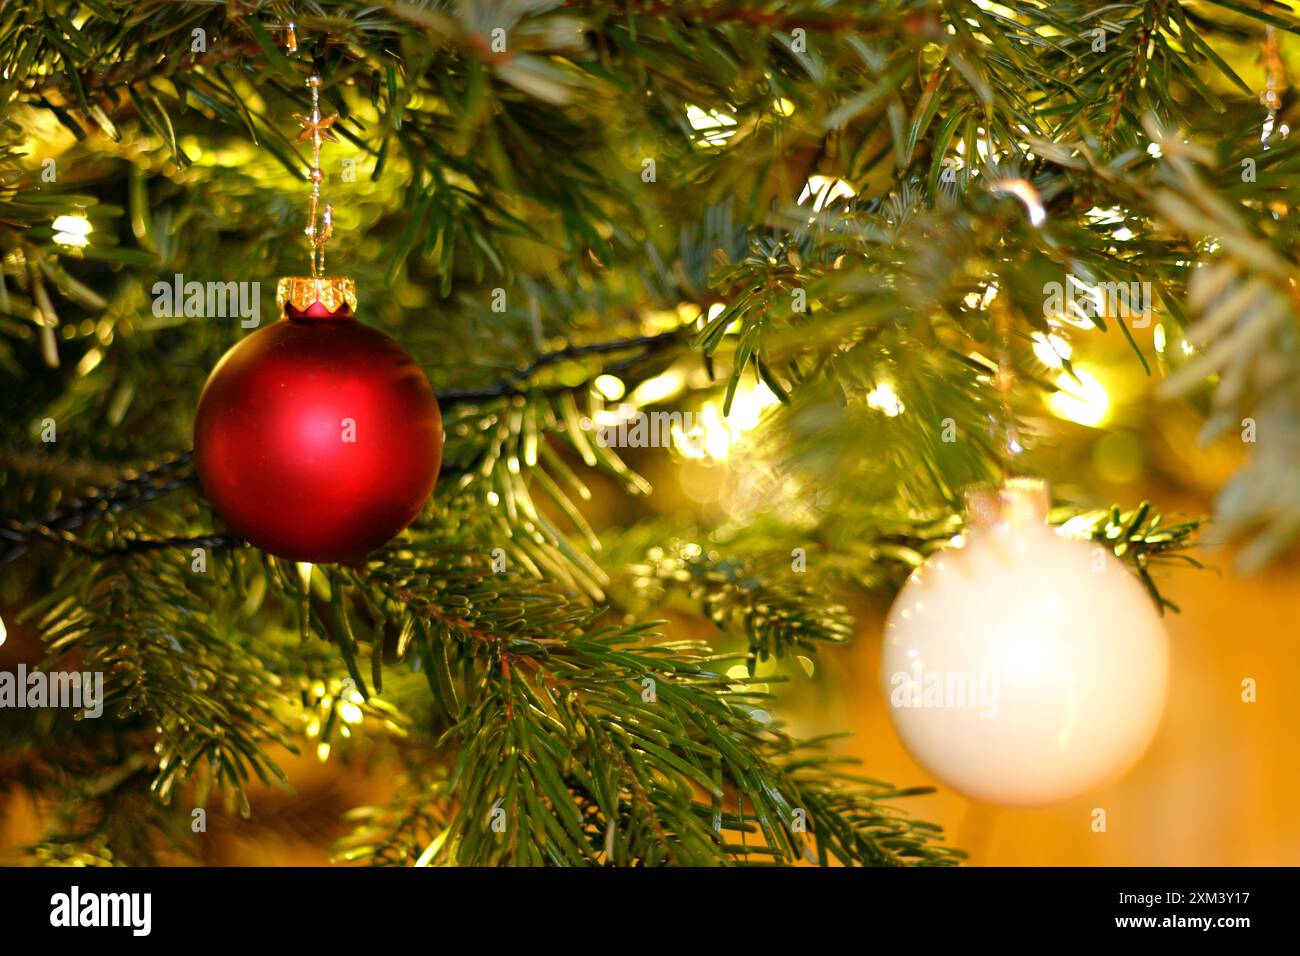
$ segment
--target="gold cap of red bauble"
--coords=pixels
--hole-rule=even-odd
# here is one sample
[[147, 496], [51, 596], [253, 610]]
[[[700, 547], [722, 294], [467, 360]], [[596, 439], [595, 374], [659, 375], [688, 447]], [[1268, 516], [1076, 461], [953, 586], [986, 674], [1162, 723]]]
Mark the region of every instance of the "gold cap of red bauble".
[[355, 281], [349, 276], [290, 276], [279, 279], [276, 298], [277, 305], [282, 311], [287, 303], [298, 313], [306, 313], [315, 305], [321, 305], [328, 313], [336, 313], [345, 303], [354, 313], [357, 308]]
[[[313, 70], [308, 80], [312, 98], [311, 115], [298, 117], [305, 129], [299, 141], [311, 140], [310, 195], [305, 233], [312, 249], [310, 275], [280, 278], [276, 298], [284, 318], [245, 336], [222, 357], [203, 388], [194, 420], [194, 459], [199, 481], [210, 504], [234, 533], [266, 552], [291, 560], [318, 563], [357, 560], [391, 539], [416, 518], [434, 488], [441, 464], [443, 430], [436, 398], [420, 366], [387, 335], [356, 320], [357, 295], [352, 277], [325, 275], [324, 247], [333, 229], [331, 206], [321, 204], [320, 144], [337, 140], [330, 128], [337, 117], [320, 115], [320, 76]], [[297, 48], [291, 24], [289, 48]]]

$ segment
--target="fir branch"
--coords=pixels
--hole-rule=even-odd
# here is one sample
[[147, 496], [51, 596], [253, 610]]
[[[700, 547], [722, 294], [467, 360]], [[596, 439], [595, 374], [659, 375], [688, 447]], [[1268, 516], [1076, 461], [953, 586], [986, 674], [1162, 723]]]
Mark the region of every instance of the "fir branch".
[[[133, 554], [166, 547], [228, 547], [240, 541], [235, 537], [215, 533], [164, 537], [134, 537], [106, 546], [91, 545], [77, 538], [69, 531], [109, 515], [141, 507], [176, 489], [195, 486], [192, 451], [187, 451], [139, 471], [129, 470], [109, 488], [84, 492], [66, 506], [35, 520], [23, 522], [10, 519], [0, 520], [0, 540], [9, 544], [0, 554], [0, 566], [21, 557], [36, 542], [48, 543], [88, 555]], [[634, 353], [625, 363], [635, 363], [682, 340], [680, 331], [672, 330], [662, 333], [583, 344], [572, 344], [543, 354], [495, 384], [480, 389], [448, 390], [439, 396], [439, 404], [445, 410], [507, 398], [520, 398], [537, 394], [536, 387], [528, 384], [543, 370], [584, 357], [626, 352]], [[584, 382], [626, 365], [622, 362], [603, 366], [584, 375]], [[542, 388], [543, 395], [562, 395], [580, 387], [573, 384]]]
[[722, 630], [739, 630], [748, 644], [747, 666], [751, 676], [760, 662], [782, 658], [797, 651], [814, 653], [819, 645], [845, 643], [852, 631], [847, 609], [801, 579], [807, 567], [795, 567], [802, 559], [778, 552], [746, 561], [727, 557], [693, 542], [678, 541], [665, 548], [656, 546], [646, 554], [644, 562], [628, 568], [632, 583], [645, 600], [658, 605], [669, 588], [683, 587], [691, 599], [698, 601], [705, 616]]
[[252, 772], [265, 782], [284, 777], [263, 751], [271, 742], [293, 750], [283, 712], [278, 712], [278, 680], [249, 648], [241, 647], [190, 610], [193, 595], [184, 574], [172, 563], [132, 556], [108, 561], [79, 561], [66, 563], [49, 595], [26, 610], [26, 617], [38, 616], [51, 653], [44, 666], [53, 671], [76, 655], [82, 669], [105, 674], [105, 711], [114, 716], [146, 715], [156, 723], [158, 759], [152, 788], [165, 803], [178, 782], [203, 765], [212, 781], [230, 788], [249, 812], [242, 785]]
[[[450, 722], [440, 740], [459, 744], [458, 762], [448, 778], [448, 799], [455, 809], [445, 832], [420, 855], [426, 862], [487, 863], [727, 863], [758, 857], [790, 860], [800, 855], [805, 837], [796, 823], [802, 790], [768, 754], [798, 751], [798, 744], [755, 710], [756, 695], [712, 668], [719, 659], [702, 645], [658, 642], [645, 624], [628, 628], [601, 623], [597, 612], [533, 590], [516, 577], [491, 573], [474, 554], [459, 554], [445, 547], [416, 557], [397, 557], [346, 576], [372, 604], [402, 614], [407, 652], [418, 656], [431, 690]], [[895, 833], [915, 836], [911, 846], [892, 845], [870, 826], [842, 847], [851, 862], [941, 862], [952, 857], [923, 830], [894, 819]], [[729, 793], [747, 803], [748, 812], [723, 812]], [[728, 832], [755, 834], [759, 842], [746, 846], [728, 839]], [[863, 810], [882, 791], [855, 790]], [[701, 801], [698, 788], [713, 797]]]

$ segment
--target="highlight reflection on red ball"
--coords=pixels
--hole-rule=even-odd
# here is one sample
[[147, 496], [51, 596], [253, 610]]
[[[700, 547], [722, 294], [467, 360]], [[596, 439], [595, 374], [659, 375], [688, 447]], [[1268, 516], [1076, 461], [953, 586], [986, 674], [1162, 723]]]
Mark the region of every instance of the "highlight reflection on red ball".
[[435, 487], [443, 445], [441, 417], [433, 391], [419, 366], [389, 336], [358, 322], [347, 304], [331, 314], [317, 303], [301, 312], [286, 303], [286, 317], [246, 337], [224, 355], [205, 384], [195, 417], [195, 464], [205, 496], [232, 531], [267, 552], [293, 560], [327, 563], [359, 557], [390, 540], [414, 519]]

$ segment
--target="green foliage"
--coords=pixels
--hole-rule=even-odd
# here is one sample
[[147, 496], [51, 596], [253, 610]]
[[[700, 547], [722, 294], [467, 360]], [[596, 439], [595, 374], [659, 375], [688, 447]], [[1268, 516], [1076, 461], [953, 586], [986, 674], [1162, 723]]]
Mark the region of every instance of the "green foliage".
[[[794, 739], [774, 716], [781, 704], [729, 674], [732, 665], [811, 654], [851, 638], [853, 589], [888, 596], [910, 570], [960, 532], [961, 489], [1018, 469], [1072, 483], [1082, 457], [1042, 405], [1063, 384], [1031, 346], [1047, 332], [1128, 343], [1132, 366], [1208, 412], [1208, 438], [1255, 422], [1261, 440], [1218, 502], [1225, 530], [1250, 536], [1246, 565], [1272, 560], [1300, 536], [1294, 215], [1297, 147], [1279, 129], [1261, 140], [1259, 41], [1271, 26], [1287, 54], [1300, 22], [1280, 5], [1150, 0], [1125, 4], [904, 0], [312, 3], [293, 6], [301, 55], [284, 55], [285, 3], [44, 2], [0, 6], [0, 459], [0, 599], [24, 608], [50, 643], [49, 665], [106, 670], [113, 718], [87, 730], [56, 714], [5, 739], [0, 755], [17, 780], [63, 807], [32, 860], [155, 861], [159, 842], [193, 859], [178, 791], [204, 804], [212, 787], [238, 808], [253, 777], [275, 780], [280, 748], [370, 746], [405, 768], [389, 802], [356, 811], [339, 859], [375, 863], [952, 863], [934, 827], [899, 814], [888, 801], [912, 793], [844, 772], [827, 742]], [[174, 276], [269, 283], [303, 269], [304, 162], [290, 136], [311, 64], [344, 143], [326, 151], [326, 193], [338, 212], [329, 263], [357, 277], [363, 318], [394, 333], [425, 368], [443, 400], [448, 440], [439, 491], [416, 527], [364, 563], [299, 572], [224, 535], [188, 473], [189, 414], [209, 368], [243, 332], [236, 322], [154, 315], [151, 287]], [[780, 401], [745, 440], [759, 462], [729, 513], [658, 504], [654, 457], [596, 441], [599, 375], [616, 374], [628, 391], [675, 376], [680, 392], [640, 403], [644, 409], [737, 405], [759, 382]], [[1128, 559], [1163, 609], [1150, 567], [1186, 558], [1197, 523], [1170, 524], [1153, 510], [1095, 512], [1072, 485], [1056, 518]], [[1049, 314], [1043, 288], [1072, 276], [1087, 284], [1150, 282], [1163, 335], [1187, 347], [1155, 354], [1132, 316]], [[662, 602], [718, 625], [717, 648], [666, 638], [644, 620]], [[84, 246], [59, 238], [56, 217], [83, 215], [92, 227]], [[40, 441], [45, 419], [58, 423], [58, 442]]]
[[1197, 520], [1166, 523], [1163, 516], [1154, 512], [1149, 504], [1144, 502], [1138, 508], [1123, 513], [1116, 505], [1107, 511], [1088, 512], [1074, 515], [1064, 522], [1070, 534], [1089, 539], [1112, 550], [1119, 558], [1131, 564], [1162, 614], [1167, 609], [1177, 612], [1178, 606], [1160, 594], [1151, 575], [1151, 567], [1160, 564], [1180, 563], [1200, 569], [1203, 565], [1184, 552], [1191, 544], [1200, 524]]
[[707, 553], [697, 544], [679, 541], [668, 551], [656, 546], [649, 551], [644, 564], [631, 566], [629, 572], [637, 576], [634, 586], [652, 601], [662, 600], [667, 587], [684, 587], [692, 599], [698, 600], [705, 615], [722, 630], [742, 630], [748, 645], [748, 666], [751, 676], [759, 662], [782, 657], [797, 650], [813, 653], [819, 644], [846, 642], [852, 630], [847, 608], [829, 601], [802, 581], [805, 558], [768, 553], [751, 562], [728, 559], [713, 551]]

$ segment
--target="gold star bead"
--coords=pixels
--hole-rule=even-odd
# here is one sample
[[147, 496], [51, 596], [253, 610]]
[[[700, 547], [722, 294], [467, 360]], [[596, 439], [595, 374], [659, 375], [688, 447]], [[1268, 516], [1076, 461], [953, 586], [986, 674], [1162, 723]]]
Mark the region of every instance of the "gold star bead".
[[323, 141], [335, 142], [339, 141], [331, 128], [337, 116], [322, 117], [315, 119], [297, 114], [295, 114], [295, 118], [303, 128], [296, 141], [301, 142], [316, 139]]

